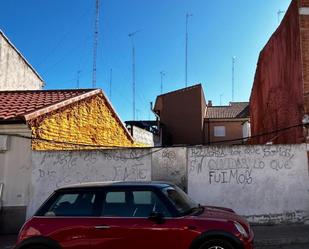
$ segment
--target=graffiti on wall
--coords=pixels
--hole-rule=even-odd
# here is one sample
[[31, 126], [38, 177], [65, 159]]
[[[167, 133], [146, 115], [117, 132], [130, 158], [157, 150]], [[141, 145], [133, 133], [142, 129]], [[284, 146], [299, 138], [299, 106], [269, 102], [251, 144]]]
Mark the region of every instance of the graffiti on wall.
[[262, 146], [226, 146], [194, 147], [188, 148], [188, 191], [190, 196], [199, 203], [216, 206], [226, 206], [245, 216], [251, 221], [264, 223], [270, 220], [279, 223], [283, 220], [293, 222], [298, 222], [305, 219], [308, 211], [309, 195], [309, 185], [307, 152], [306, 145], [264, 145]]
[[288, 146], [278, 146], [274, 147], [266, 146], [248, 146], [244, 148], [239, 146], [231, 147], [197, 147], [190, 150], [190, 156], [191, 158], [189, 168], [189, 173], [194, 171], [198, 174], [202, 174], [207, 170], [207, 177], [209, 184], [252, 184], [254, 180], [254, 171], [280, 171], [293, 169], [293, 158], [296, 156], [292, 149], [292, 145]]
[[180, 187], [185, 190], [187, 189], [186, 155], [186, 148], [165, 148], [157, 152], [152, 155], [152, 180], [163, 181], [168, 181], [174, 183]]
[[134, 149], [126, 150], [113, 150], [91, 151], [50, 152], [34, 152], [32, 159], [33, 163], [32, 172], [31, 205], [31, 209], [30, 213], [40, 205], [54, 190], [63, 186], [88, 182], [117, 181], [127, 181], [132, 180], [136, 181], [143, 180], [151, 180], [151, 155], [142, 150]]

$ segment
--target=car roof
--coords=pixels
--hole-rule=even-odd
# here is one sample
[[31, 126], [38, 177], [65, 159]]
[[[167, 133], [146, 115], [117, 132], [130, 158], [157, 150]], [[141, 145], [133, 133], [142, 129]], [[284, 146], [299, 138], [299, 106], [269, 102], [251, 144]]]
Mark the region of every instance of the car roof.
[[125, 187], [148, 187], [161, 188], [159, 189], [166, 187], [173, 186], [174, 184], [166, 182], [154, 181], [106, 181], [102, 182], [90, 182], [75, 184], [62, 187], [56, 190], [60, 190], [79, 189], [98, 188], [98, 189], [105, 188], [114, 187], [118, 188]]

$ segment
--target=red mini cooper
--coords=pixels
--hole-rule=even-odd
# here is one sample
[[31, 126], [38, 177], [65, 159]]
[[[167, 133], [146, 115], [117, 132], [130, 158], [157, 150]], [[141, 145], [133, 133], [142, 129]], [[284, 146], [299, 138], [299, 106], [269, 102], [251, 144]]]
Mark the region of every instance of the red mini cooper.
[[230, 209], [204, 206], [195, 203], [179, 188], [173, 184], [157, 182], [115, 182], [111, 183], [94, 183], [70, 186], [56, 190], [51, 196], [40, 208], [31, 219], [25, 223], [19, 234], [15, 249], [123, 249], [249, 249], [253, 249], [253, 233], [248, 223]]

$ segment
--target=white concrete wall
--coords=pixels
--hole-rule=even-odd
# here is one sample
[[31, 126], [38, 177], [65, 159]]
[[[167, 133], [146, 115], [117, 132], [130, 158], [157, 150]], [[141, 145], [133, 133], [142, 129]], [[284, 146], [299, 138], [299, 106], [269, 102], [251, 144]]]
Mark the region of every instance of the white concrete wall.
[[28, 216], [32, 215], [35, 211], [50, 194], [56, 189], [62, 186], [86, 182], [109, 181], [147, 180], [151, 180], [151, 154], [146, 150], [132, 149], [127, 150], [117, 150], [95, 151], [50, 152], [33, 152], [31, 190], [31, 203], [27, 212]]
[[309, 177], [306, 145], [243, 146], [172, 148], [93, 151], [58, 152], [32, 152], [32, 163], [30, 159], [30, 140], [9, 137], [8, 151], [0, 152], [0, 181], [5, 181], [5, 206], [27, 205], [30, 198], [31, 202], [28, 211], [29, 216], [53, 190], [61, 186], [82, 182], [114, 180], [160, 180], [173, 182], [184, 188], [188, 187], [189, 196], [202, 204], [231, 207], [239, 213], [246, 216], [251, 222], [264, 223], [301, 222], [308, 221], [309, 203]]
[[148, 131], [135, 126], [132, 126], [133, 132], [133, 137], [135, 141], [149, 146], [152, 147], [154, 146], [154, 137], [153, 133], [152, 133]]
[[[29, 201], [29, 192], [31, 173], [31, 140], [27, 140], [27, 139], [9, 136], [7, 139], [7, 145], [6, 150], [0, 151], [0, 182], [4, 182], [3, 203], [3, 207], [18, 206], [27, 206]], [[26, 125], [0, 125], [0, 133], [11, 134], [19, 134], [23, 135], [30, 136], [30, 131]]]
[[152, 180], [159, 181], [166, 181], [171, 182], [176, 184], [183, 189], [187, 191], [187, 171], [186, 148], [166, 148], [162, 149], [154, 148], [152, 151]]
[[309, 183], [307, 153], [306, 145], [279, 145], [275, 146], [248, 146], [226, 147], [196, 147], [188, 149], [188, 190], [191, 197], [200, 203], [209, 205], [230, 207], [239, 213], [247, 217], [251, 222], [266, 223], [268, 222], [277, 223], [289, 221], [294, 222], [309, 220]]
[[33, 90], [42, 89], [43, 85], [43, 81], [33, 70], [25, 60], [8, 41], [2, 34], [0, 30], [0, 90]]

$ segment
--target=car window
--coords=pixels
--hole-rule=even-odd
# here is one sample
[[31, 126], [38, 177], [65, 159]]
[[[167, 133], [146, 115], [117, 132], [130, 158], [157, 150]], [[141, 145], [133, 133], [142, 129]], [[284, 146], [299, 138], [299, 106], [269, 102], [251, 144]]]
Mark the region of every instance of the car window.
[[94, 211], [95, 193], [90, 193], [86, 192], [88, 193], [60, 193], [59, 195], [46, 211], [44, 215], [47, 216], [92, 216], [94, 215]]
[[163, 189], [163, 192], [173, 204], [178, 211], [182, 214], [186, 213], [189, 210], [193, 208], [198, 206], [195, 202], [191, 200], [187, 194], [185, 193], [179, 188], [175, 186], [176, 187], [167, 187]]
[[106, 203], [125, 203], [125, 192], [108, 192], [106, 195]]
[[155, 212], [160, 213], [165, 217], [171, 217], [170, 213], [164, 204], [153, 191], [133, 191], [133, 217], [149, 217], [151, 213]]
[[102, 216], [113, 217], [149, 217], [152, 212], [157, 212], [161, 213], [164, 217], [169, 217], [171, 216], [168, 210], [163, 203], [157, 196], [154, 192], [150, 191], [111, 191], [106, 193], [106, 196], [103, 205]]

